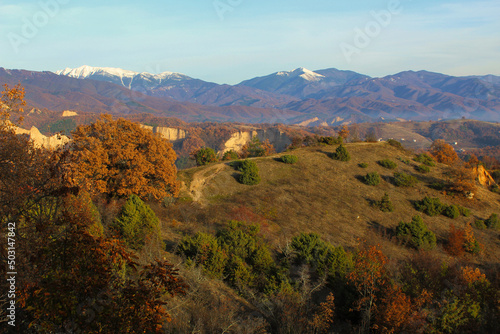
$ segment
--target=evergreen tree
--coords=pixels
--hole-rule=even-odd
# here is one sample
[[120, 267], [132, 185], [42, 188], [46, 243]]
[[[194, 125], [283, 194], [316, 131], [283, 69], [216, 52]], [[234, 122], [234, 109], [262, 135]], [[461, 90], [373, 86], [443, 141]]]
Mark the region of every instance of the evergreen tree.
[[216, 152], [212, 149], [208, 147], [204, 147], [194, 153], [196, 154], [194, 154], [197, 166], [207, 165], [208, 164], [217, 161], [217, 157]]
[[159, 221], [156, 215], [147, 204], [145, 204], [137, 195], [131, 195], [123, 206], [119, 215], [116, 219], [115, 225], [130, 248], [137, 250], [141, 250], [144, 245], [148, 234], [159, 236]]
[[392, 202], [391, 202], [388, 194], [386, 193], [385, 193], [381, 200], [377, 202], [377, 205], [381, 211], [386, 212], [393, 212], [394, 210], [394, 208]]
[[334, 159], [342, 161], [346, 161], [346, 162], [350, 160], [350, 155], [348, 151], [346, 150], [345, 146], [341, 144], [341, 145], [338, 146], [334, 155]]
[[407, 239], [410, 245], [415, 248], [420, 249], [433, 249], [436, 245], [436, 237], [434, 233], [428, 229], [426, 225], [420, 216], [415, 215], [410, 223], [400, 222], [396, 230], [396, 235], [401, 238]]
[[239, 169], [242, 173], [239, 180], [242, 184], [249, 185], [255, 185], [259, 183], [260, 183], [261, 179], [259, 174], [259, 170], [256, 163], [254, 161], [248, 160], [244, 160], [241, 164], [239, 168]]

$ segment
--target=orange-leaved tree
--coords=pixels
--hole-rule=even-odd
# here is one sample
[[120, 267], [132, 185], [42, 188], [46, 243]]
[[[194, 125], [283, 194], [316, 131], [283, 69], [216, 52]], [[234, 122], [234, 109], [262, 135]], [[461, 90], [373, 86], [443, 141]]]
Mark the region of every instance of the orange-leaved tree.
[[465, 240], [465, 234], [463, 230], [455, 227], [455, 225], [451, 224], [446, 246], [445, 249], [450, 255], [458, 257], [462, 257], [465, 252], [464, 246]]
[[469, 158], [469, 159], [465, 165], [468, 168], [477, 168], [481, 163], [481, 162], [477, 157], [475, 154], [471, 154]]
[[23, 119], [22, 113], [23, 113], [26, 103], [24, 100], [25, 92], [23, 87], [19, 84], [10, 89], [6, 83], [4, 86], [4, 90], [1, 94], [0, 103], [0, 127], [9, 126], [12, 124], [18, 126], [22, 123]]
[[344, 141], [348, 138], [350, 133], [348, 128], [345, 124], [341, 129], [338, 134]]
[[424, 304], [431, 300], [432, 294], [424, 289], [419, 296], [412, 298], [403, 292], [401, 287], [394, 284], [389, 284], [381, 293], [382, 296], [378, 306], [375, 311], [374, 322], [373, 328], [376, 332], [381, 333], [388, 334], [405, 332], [410, 333], [419, 333], [425, 323], [426, 314], [422, 309]]
[[477, 189], [476, 184], [476, 177], [472, 168], [468, 168], [468, 166], [460, 163], [457, 163], [449, 167], [448, 174], [450, 178], [450, 191], [457, 192], [466, 195], [470, 193], [474, 193]]
[[470, 222], [466, 224], [465, 229], [457, 229], [454, 225], [450, 225], [450, 230], [447, 245], [445, 249], [450, 255], [459, 257], [464, 255], [464, 251], [471, 254], [478, 254], [482, 252], [482, 246], [476, 239], [471, 223]]
[[362, 329], [365, 333], [370, 330], [373, 310], [376, 306], [378, 299], [378, 294], [388, 283], [387, 273], [386, 268], [387, 258], [378, 247], [374, 246], [362, 245], [361, 249], [356, 255], [354, 261], [354, 267], [347, 277], [349, 284], [353, 285], [359, 296], [359, 298], [355, 304], [355, 309], [362, 312]]
[[432, 143], [430, 150], [431, 155], [435, 157], [438, 162], [450, 165], [454, 163], [459, 160], [458, 156], [453, 147], [445, 142], [445, 141], [441, 139], [437, 139]]
[[321, 303], [312, 317], [312, 320], [309, 321], [309, 325], [311, 332], [315, 333], [327, 333], [333, 323], [333, 318], [335, 313], [335, 309], [334, 296], [332, 292], [327, 297], [325, 302]]
[[101, 119], [92, 124], [79, 126], [73, 133], [73, 140], [69, 148], [72, 156], [71, 170], [73, 183], [84, 185], [87, 189], [103, 193], [110, 197], [123, 197], [135, 194], [144, 199], [162, 200], [164, 197], [175, 196], [179, 193], [179, 184], [176, 179], [177, 171], [175, 166], [176, 154], [170, 142], [147, 129], [141, 128], [139, 124], [123, 119], [113, 120], [111, 116], [105, 114]]

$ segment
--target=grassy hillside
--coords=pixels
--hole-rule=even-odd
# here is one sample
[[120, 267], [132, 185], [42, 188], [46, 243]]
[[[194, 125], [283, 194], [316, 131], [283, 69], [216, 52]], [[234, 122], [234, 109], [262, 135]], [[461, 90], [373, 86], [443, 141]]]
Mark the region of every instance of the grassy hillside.
[[419, 122], [413, 122], [369, 123], [357, 124], [352, 126], [351, 133], [356, 127], [360, 138], [364, 138], [370, 132], [375, 134], [377, 138], [393, 138], [403, 143], [407, 147], [414, 149], [427, 149], [435, 139], [443, 139], [448, 142], [453, 143], [458, 142], [454, 145], [457, 151], [462, 149], [466, 151], [487, 146], [496, 146], [500, 143], [500, 139], [499, 135], [500, 127], [498, 123], [478, 121], [467, 119], [456, 119], [458, 120]]
[[[375, 321], [383, 322], [397, 306], [388, 301], [402, 296], [397, 287], [402, 287], [415, 313], [401, 313], [407, 332], [443, 333], [448, 332], [474, 333], [480, 318], [487, 333], [492, 331], [497, 318], [495, 311], [498, 293], [498, 271], [500, 260], [500, 233], [498, 229], [478, 229], [474, 222], [486, 219], [493, 213], [500, 213], [500, 196], [479, 185], [473, 200], [434, 189], [431, 185], [448, 182], [448, 165], [438, 164], [425, 174], [418, 172], [414, 154], [384, 142], [372, 143], [353, 143], [345, 145], [351, 157], [349, 162], [332, 159], [338, 145], [302, 148], [268, 157], [253, 158], [260, 170], [261, 182], [253, 187], [238, 182], [240, 172], [234, 166], [236, 162], [223, 162], [181, 171], [182, 190], [179, 199], [152, 206], [163, 223], [163, 234], [172, 262], [182, 264], [181, 273], [193, 289], [186, 299], [172, 301], [172, 318], [180, 320], [167, 328], [174, 330], [211, 329], [218, 333], [235, 324], [233, 332], [264, 333], [264, 327], [272, 333], [311, 333], [311, 316], [316, 316], [330, 293], [335, 299], [335, 314], [330, 329], [335, 333], [358, 333], [368, 326], [360, 317], [361, 313], [352, 312], [358, 294], [352, 289], [351, 274], [330, 273], [327, 278], [320, 273], [321, 252], [306, 265], [300, 259], [296, 241], [307, 233], [315, 233], [337, 251], [343, 247], [357, 262], [368, 245], [375, 245], [387, 258], [386, 269], [396, 290], [377, 290], [379, 310]], [[231, 230], [231, 219], [260, 225], [255, 242], [269, 248], [276, 266], [264, 276], [247, 258], [245, 263], [228, 261], [221, 276], [214, 277], [213, 264], [222, 259], [214, 256], [225, 254], [232, 260], [235, 256], [228, 246], [224, 238], [230, 235], [238, 241], [235, 247], [239, 252], [247, 245], [248, 239], [242, 239], [246, 230]], [[409, 223], [414, 215], [420, 215], [430, 231], [436, 234], [437, 247], [427, 252], [418, 251], [396, 236], [396, 228], [401, 221]], [[485, 272], [489, 281], [484, 284], [484, 301], [474, 305], [481, 308], [481, 317], [476, 319], [459, 306], [455, 320], [447, 322], [456, 305], [469, 305], [467, 288], [463, 277], [480, 277]], [[453, 255], [448, 251], [451, 225], [463, 231], [468, 223], [472, 223], [474, 236], [482, 248], [479, 254]], [[416, 210], [413, 204], [426, 196], [437, 198], [446, 205], [457, 205], [470, 209], [470, 215], [452, 219], [442, 215], [432, 217]], [[395, 172], [413, 175], [419, 182], [412, 187], [397, 187], [394, 178]], [[394, 212], [383, 212], [371, 203], [381, 200], [386, 193], [394, 207]], [[191, 247], [198, 242], [198, 255], [194, 258], [179, 257], [179, 247]], [[381, 183], [372, 187], [363, 182], [363, 176], [376, 171], [381, 177]], [[298, 158], [297, 164], [284, 164], [279, 157], [285, 154], [295, 154]], [[271, 290], [254, 285], [280, 281], [279, 276], [285, 279]], [[393, 170], [383, 167], [380, 160], [390, 160], [398, 165]], [[220, 325], [211, 328], [214, 316]], [[478, 268], [472, 276], [463, 276], [474, 271], [474, 267]], [[219, 318], [230, 310], [231, 316]], [[430, 299], [426, 299], [426, 290], [431, 292]], [[358, 263], [356, 271], [365, 267]], [[399, 328], [393, 324], [386, 328]], [[234, 281], [235, 274], [240, 281]]]
[[[185, 233], [201, 230], [214, 230], [221, 223], [231, 219], [259, 222], [263, 225], [266, 237], [274, 245], [279, 246], [300, 232], [316, 232], [329, 242], [349, 248], [356, 246], [359, 237], [381, 245], [386, 253], [396, 259], [402, 259], [413, 251], [391, 240], [396, 227], [400, 221], [410, 221], [414, 215], [420, 214], [430, 229], [436, 233], [439, 246], [435, 252], [443, 255], [442, 246], [448, 235], [451, 224], [461, 227], [478, 219], [487, 219], [491, 213], [500, 213], [499, 196], [480, 186], [473, 201], [457, 196], [450, 196], [429, 187], [433, 183], [446, 181], [447, 166], [439, 164], [426, 174], [418, 173], [415, 168], [419, 163], [413, 161], [414, 155], [384, 143], [354, 143], [345, 145], [352, 156], [350, 162], [341, 162], [331, 158], [336, 146], [326, 146], [303, 148], [292, 152], [300, 158], [297, 164], [288, 165], [279, 161], [280, 154], [263, 158], [254, 158], [260, 170], [262, 182], [254, 186], [241, 185], [237, 180], [239, 173], [227, 162], [181, 171], [179, 176], [183, 183], [181, 194], [184, 202], [170, 209], [158, 208], [167, 221], [175, 220], [174, 227], [169, 233]], [[417, 211], [412, 204], [426, 196], [437, 197], [445, 204], [457, 204], [471, 209], [472, 216], [451, 219], [442, 215], [431, 217]], [[499, 233], [491, 230], [475, 230], [479, 242], [486, 245], [486, 253], [476, 260], [483, 263], [498, 263], [500, 259]], [[406, 188], [394, 185], [394, 172], [402, 172], [413, 175], [419, 180], [417, 186]], [[388, 194], [395, 208], [394, 212], [384, 213], [369, 203], [381, 199], [384, 193]], [[378, 172], [383, 180], [378, 186], [369, 186], [362, 182], [362, 177], [370, 172]], [[397, 163], [397, 169], [391, 170], [383, 167], [376, 162], [387, 158]], [[369, 164], [367, 168], [360, 168], [361, 163]], [[408, 165], [399, 160], [410, 160]]]

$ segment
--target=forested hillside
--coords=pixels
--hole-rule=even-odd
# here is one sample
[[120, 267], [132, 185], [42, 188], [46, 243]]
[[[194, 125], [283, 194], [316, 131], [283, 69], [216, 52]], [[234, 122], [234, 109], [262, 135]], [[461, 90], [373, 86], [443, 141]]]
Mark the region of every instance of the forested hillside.
[[[498, 327], [500, 291], [500, 191], [494, 180], [498, 173], [489, 173], [476, 156], [469, 156], [466, 162], [460, 159], [453, 146], [438, 138], [425, 153], [407, 150], [397, 141], [351, 142], [352, 134], [347, 127], [338, 130], [338, 136], [306, 136], [294, 138], [287, 151], [277, 154], [270, 142], [253, 139], [239, 151], [217, 156], [211, 147], [201, 147], [191, 155], [198, 167], [178, 171], [174, 164], [177, 155], [169, 141], [134, 122], [105, 116], [90, 124], [77, 126], [71, 143], [53, 152], [37, 147], [24, 136], [14, 135], [14, 127], [22, 124], [24, 90], [18, 86], [4, 90], [0, 106], [0, 191], [1, 229], [9, 248], [1, 247], [2, 276], [14, 277], [14, 283], [2, 279], [1, 322], [13, 321], [21, 333], [455, 333], [495, 333]], [[8, 293], [15, 285], [15, 296]]]

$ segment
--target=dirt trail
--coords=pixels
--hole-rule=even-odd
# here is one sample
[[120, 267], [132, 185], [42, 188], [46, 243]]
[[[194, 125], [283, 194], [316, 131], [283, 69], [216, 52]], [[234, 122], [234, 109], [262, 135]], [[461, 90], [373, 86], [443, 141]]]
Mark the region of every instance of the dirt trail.
[[218, 164], [213, 166], [195, 173], [190, 184], [189, 191], [194, 202], [198, 202], [203, 205], [207, 204], [207, 201], [202, 198], [202, 193], [203, 189], [207, 183], [209, 181], [217, 175], [225, 166], [224, 164]]

